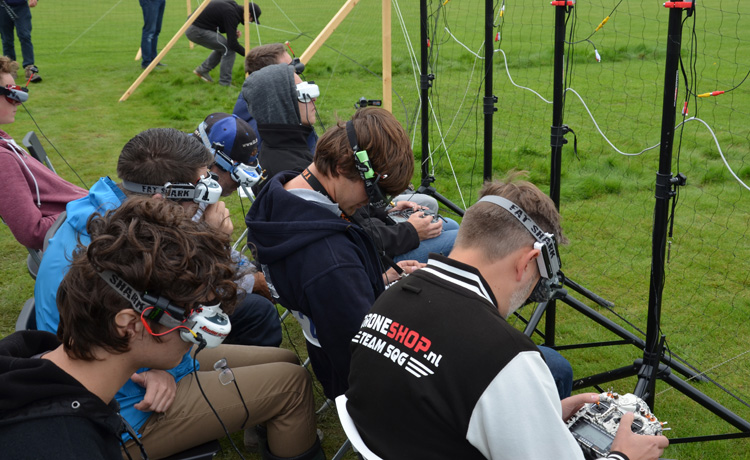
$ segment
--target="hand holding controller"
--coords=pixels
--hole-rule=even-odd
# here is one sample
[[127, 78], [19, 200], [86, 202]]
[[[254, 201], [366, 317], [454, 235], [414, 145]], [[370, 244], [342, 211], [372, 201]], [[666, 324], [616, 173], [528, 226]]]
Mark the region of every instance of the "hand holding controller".
[[[638, 444], [649, 444], [645, 446], [638, 446], [638, 452], [643, 451], [645, 457], [637, 458], [651, 458], [649, 451], [657, 452], [656, 459], [668, 444], [668, 440], [660, 434], [667, 429], [663, 428], [666, 422], [659, 422], [642, 399], [632, 394], [620, 395], [610, 391], [599, 395], [599, 402], [586, 404], [580, 409], [567, 421], [567, 425], [573, 435], [580, 444], [586, 458], [591, 459], [606, 457], [611, 450], [622, 450], [627, 449], [626, 445], [634, 442]], [[642, 443], [631, 434], [618, 430], [621, 420], [629, 425], [634, 435], [648, 435], [656, 437]], [[612, 449], [616, 434], [619, 440], [614, 442], [616, 449]], [[626, 413], [633, 413], [632, 417], [629, 415], [625, 418]]]

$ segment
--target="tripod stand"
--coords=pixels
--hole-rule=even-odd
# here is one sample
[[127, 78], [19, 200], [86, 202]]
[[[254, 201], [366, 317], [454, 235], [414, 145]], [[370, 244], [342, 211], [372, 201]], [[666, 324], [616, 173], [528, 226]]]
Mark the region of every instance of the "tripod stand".
[[[662, 292], [664, 287], [665, 257], [669, 202], [675, 195], [676, 188], [685, 184], [684, 175], [673, 176], [671, 172], [672, 150], [676, 117], [678, 69], [682, 34], [682, 15], [685, 10], [688, 16], [694, 12], [694, 2], [668, 2], [664, 5], [669, 9], [669, 16], [659, 167], [656, 178], [654, 222], [652, 240], [652, 257], [646, 337], [645, 341], [602, 315], [562, 290], [558, 294], [558, 299], [621, 338], [616, 341], [560, 346], [554, 347], [555, 313], [555, 301], [539, 304], [530, 317], [524, 332], [529, 336], [533, 334], [542, 316], [546, 313], [544, 340], [546, 344], [559, 350], [566, 349], [628, 344], [638, 347], [643, 353], [642, 358], [636, 359], [633, 364], [576, 380], [573, 387], [578, 389], [597, 385], [626, 377], [637, 376], [638, 380], [633, 393], [642, 398], [654, 409], [656, 380], [660, 379], [741, 431], [741, 433], [711, 435], [670, 439], [671, 444], [745, 437], [750, 437], [750, 423], [732, 412], [672, 373], [672, 369], [687, 377], [700, 380], [702, 375], [691, 366], [675, 361], [663, 353], [665, 337], [660, 332]], [[566, 142], [563, 136], [569, 130], [562, 124], [565, 18], [573, 6], [573, 1], [555, 1], [551, 4], [556, 7], [553, 121], [551, 141], [552, 153], [550, 196], [559, 208], [561, 149]], [[601, 306], [608, 307], [613, 305], [569, 279], [564, 285]]]
[[[421, 183], [417, 191], [434, 197], [441, 203], [460, 216], [464, 216], [464, 210], [436, 191], [432, 184], [436, 180], [429, 172], [429, 90], [436, 75], [427, 73], [429, 64], [428, 41], [427, 0], [420, 0], [420, 43], [421, 61], [420, 65], [421, 139]], [[492, 0], [485, 0], [485, 96], [483, 100], [484, 120], [484, 172], [483, 177], [485, 181], [490, 180], [492, 176], [492, 126], [493, 114], [497, 109], [494, 105], [497, 101], [497, 97], [492, 95], [492, 78], [493, 74], [492, 65], [493, 60], [492, 33], [494, 28], [493, 19], [494, 6]]]

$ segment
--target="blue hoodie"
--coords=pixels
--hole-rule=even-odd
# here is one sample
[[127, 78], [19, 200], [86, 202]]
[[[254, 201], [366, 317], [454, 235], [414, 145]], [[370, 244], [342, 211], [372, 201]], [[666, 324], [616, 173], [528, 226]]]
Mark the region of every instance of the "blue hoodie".
[[[56, 303], [57, 290], [64, 276], [69, 269], [70, 263], [79, 238], [82, 244], [86, 245], [90, 244], [90, 237], [85, 228], [90, 216], [95, 213], [103, 214], [112, 209], [118, 208], [127, 197], [109, 177], [99, 178], [87, 196], [68, 203], [66, 210], [67, 215], [65, 221], [50, 240], [39, 267], [35, 287], [35, 310], [38, 329], [56, 333], [59, 321], [59, 314]], [[133, 406], [142, 400], [147, 390], [129, 379], [126, 384], [119, 390], [115, 397], [121, 408], [121, 414], [137, 432], [152, 413], [137, 410]], [[178, 381], [193, 370], [192, 357], [187, 353], [180, 364], [176, 367], [167, 371]], [[122, 437], [126, 440], [131, 437], [125, 433]], [[149, 369], [138, 369], [139, 373]]]
[[338, 208], [321, 195], [311, 191], [305, 195], [319, 195], [310, 201], [284, 189], [283, 185], [299, 173], [286, 171], [275, 176], [260, 193], [246, 216], [248, 231], [248, 242], [257, 248], [259, 261], [268, 267], [271, 281], [279, 294], [281, 304], [288, 309], [298, 313], [294, 315], [306, 331], [309, 355], [316, 375], [323, 386], [326, 396], [332, 399], [347, 391], [351, 340], [377, 297], [384, 290], [381, 268], [376, 250], [368, 235], [358, 226], [339, 217], [329, 208]]

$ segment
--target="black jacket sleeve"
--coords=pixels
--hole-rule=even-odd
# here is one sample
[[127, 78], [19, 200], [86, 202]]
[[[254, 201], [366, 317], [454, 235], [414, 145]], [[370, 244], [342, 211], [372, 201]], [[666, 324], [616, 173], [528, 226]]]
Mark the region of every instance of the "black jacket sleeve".
[[359, 209], [355, 214], [358, 222], [369, 236], [371, 237], [379, 251], [384, 251], [386, 255], [392, 258], [419, 247], [420, 242], [417, 231], [411, 223], [405, 222], [396, 224], [391, 222], [386, 213], [374, 209], [370, 206]]

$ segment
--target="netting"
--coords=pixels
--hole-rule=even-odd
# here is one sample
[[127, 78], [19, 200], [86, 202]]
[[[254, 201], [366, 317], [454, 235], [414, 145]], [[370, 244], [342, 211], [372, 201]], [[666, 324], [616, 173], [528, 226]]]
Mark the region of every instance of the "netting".
[[[615, 304], [613, 311], [601, 311], [631, 330], [645, 330], [651, 260], [655, 176], [658, 162], [661, 125], [668, 12], [661, 1], [634, 0], [626, 1], [580, 0], [567, 16], [564, 123], [575, 131], [579, 148], [574, 152], [571, 133], [563, 150], [561, 212], [570, 245], [561, 250], [566, 275]], [[750, 298], [748, 294], [750, 247], [746, 242], [749, 224], [750, 138], [748, 103], [750, 60], [750, 3], [725, 0], [699, 3], [693, 16], [685, 18], [677, 111], [688, 110], [675, 134], [673, 172], [687, 175], [670, 224], [661, 328], [670, 349], [745, 401], [749, 401], [750, 356], [743, 338], [750, 334]], [[437, 179], [435, 187], [463, 207], [473, 202], [482, 180], [482, 104], [484, 73], [484, 1], [428, 1], [430, 72], [436, 76], [430, 96], [430, 170]], [[549, 2], [499, 1], [494, 4], [494, 92], [498, 97], [493, 126], [495, 177], [512, 168], [529, 170], [531, 180], [543, 188], [549, 187], [555, 12]], [[36, 61], [42, 72], [47, 68], [63, 68], [91, 77], [140, 68], [134, 58], [140, 42], [141, 12], [136, 2], [96, 0], [43, 3], [33, 11]], [[359, 97], [381, 98], [381, 2], [361, 0], [309, 63], [305, 76], [317, 82], [322, 93], [316, 105], [325, 126], [350, 116]], [[393, 1], [393, 113], [409, 129], [419, 159], [419, 3]], [[262, 1], [261, 25], [251, 27], [251, 45], [287, 41], [298, 57], [336, 14], [343, 2]], [[634, 347], [564, 352], [578, 371], [595, 371], [630, 363], [639, 353]], [[561, 306], [557, 326], [557, 343], [612, 339], [606, 332]], [[171, 69], [183, 70], [187, 78], [208, 52], [200, 47], [190, 50], [183, 36], [165, 58]], [[163, 47], [187, 17], [187, 3], [169, 0], [159, 43]], [[749, 420], [750, 409], [713, 385], [700, 384], [700, 388]], [[674, 392], [660, 385], [660, 395], [669, 402]], [[242, 68], [235, 65], [235, 83], [243, 80]], [[714, 97], [695, 97], [711, 91], [729, 91]], [[149, 78], [145, 88], [165, 83]], [[230, 110], [234, 100], [216, 109]]]

